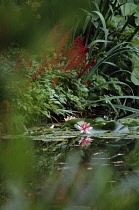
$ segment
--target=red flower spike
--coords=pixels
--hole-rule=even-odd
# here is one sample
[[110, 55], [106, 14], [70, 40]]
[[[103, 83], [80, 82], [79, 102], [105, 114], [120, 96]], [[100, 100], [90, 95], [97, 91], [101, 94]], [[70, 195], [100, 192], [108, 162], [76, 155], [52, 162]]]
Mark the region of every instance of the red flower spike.
[[[56, 42], [52, 41], [55, 45], [58, 43], [57, 48], [53, 50], [52, 55], [51, 57], [47, 56], [43, 57], [41, 66], [37, 72], [31, 76], [31, 80], [29, 82], [34, 78], [37, 78], [38, 75], [41, 75], [44, 70], [44, 67], [51, 71], [53, 69], [62, 70], [63, 74], [67, 73], [69, 74], [72, 70], [76, 71], [76, 77], [80, 77], [83, 75], [87, 75], [89, 68], [90, 68], [95, 65], [95, 60], [92, 60], [88, 62], [87, 55], [88, 46], [84, 46], [84, 41], [85, 37], [81, 38], [78, 36], [68, 47], [68, 43], [69, 39], [72, 29], [69, 30], [63, 37], [59, 43], [58, 42], [58, 40], [63, 32], [63, 29], [61, 25], [54, 27], [49, 36], [49, 39], [53, 39], [57, 40]], [[56, 83], [58, 79], [54, 77], [54, 80], [52, 84]], [[89, 82], [84, 82], [81, 84], [85, 84]], [[63, 62], [63, 64], [61, 67], [61, 62]]]
[[65, 55], [65, 53], [64, 46], [65, 48], [70, 37], [72, 30], [71, 28], [64, 36], [57, 46], [56, 50], [56, 54], [59, 55], [59, 52], [60, 54], [62, 50], [63, 51]]
[[80, 84], [86, 84], [90, 82], [88, 82], [83, 82]]

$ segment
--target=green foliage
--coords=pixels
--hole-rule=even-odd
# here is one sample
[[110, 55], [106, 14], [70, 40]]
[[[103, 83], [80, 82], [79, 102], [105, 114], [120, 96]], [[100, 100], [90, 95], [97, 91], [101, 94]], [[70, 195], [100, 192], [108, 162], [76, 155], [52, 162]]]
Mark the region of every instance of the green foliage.
[[139, 73], [139, 60], [137, 55], [136, 54], [132, 54], [132, 71], [131, 78], [132, 82], [136, 85], [139, 85], [139, 75], [138, 77]]
[[[19, 113], [24, 116], [24, 122], [28, 124], [29, 123], [38, 122], [42, 120], [46, 120], [49, 118], [57, 118], [58, 115], [64, 116], [73, 112], [83, 110], [85, 106], [86, 100], [88, 96], [88, 89], [82, 84], [80, 79], [76, 80], [74, 74], [64, 76], [62, 72], [58, 72], [57, 70], [50, 71], [46, 69], [44, 73], [37, 78], [27, 84], [31, 74], [37, 71], [40, 66], [40, 62], [38, 58], [31, 57], [32, 64], [30, 67], [30, 58], [27, 62], [25, 59], [27, 55], [24, 51], [17, 49], [13, 50], [9, 49], [1, 59], [2, 67], [1, 76], [2, 74], [1, 92], [3, 99], [8, 99], [12, 107], [13, 111], [11, 115]], [[57, 78], [58, 80], [56, 84], [54, 82], [54, 78]], [[23, 53], [19, 57], [15, 58], [19, 53]]]
[[[83, 117], [88, 116], [92, 118], [93, 109], [99, 113], [96, 108], [104, 108], [106, 117], [109, 118], [113, 109], [116, 117], [122, 116], [131, 112], [139, 113], [138, 106], [138, 63], [139, 31], [137, 1], [110, 1], [106, 0], [92, 1], [72, 1], [59, 0], [53, 1], [31, 0], [28, 1], [0, 1], [0, 22], [2, 42], [1, 48], [12, 46], [0, 54], [0, 108], [6, 104], [7, 115], [11, 120], [8, 132], [16, 135], [2, 135], [0, 151], [0, 161], [2, 188], [1, 192], [2, 196], [2, 209], [72, 209], [76, 208], [103, 209], [138, 209], [138, 175], [131, 175], [116, 183], [118, 177], [130, 167], [138, 170], [138, 145], [135, 145], [135, 141], [138, 137], [139, 124], [138, 120], [127, 119], [123, 121], [106, 121], [101, 118], [85, 120], [94, 128], [90, 130], [92, 141], [87, 150], [79, 145], [81, 135], [80, 131], [75, 131], [75, 123], [80, 124], [81, 119], [72, 119], [55, 128], [32, 129], [23, 136], [18, 135], [26, 131], [24, 124], [29, 125], [34, 123], [61, 120], [66, 116], [72, 114]], [[96, 59], [96, 64], [89, 68], [87, 74], [76, 76], [78, 68], [68, 69], [68, 73], [60, 70], [70, 63], [60, 54], [54, 55], [54, 48], [48, 48], [47, 32], [54, 26], [60, 23], [65, 23], [66, 31], [74, 23], [73, 32], [70, 38], [85, 37], [83, 45], [88, 49], [85, 60], [82, 64], [86, 65], [92, 60]], [[119, 155], [128, 154], [125, 158], [127, 165], [120, 165], [125, 170], [113, 174], [113, 170], [118, 170], [108, 166], [109, 162], [114, 165], [116, 156], [118, 160], [115, 164], [120, 164]], [[36, 49], [35, 53], [20, 48], [18, 44], [25, 46], [30, 46], [30, 50]], [[47, 64], [55, 55], [55, 62], [49, 66]], [[44, 61], [44, 71], [39, 72]], [[0, 119], [3, 115], [2, 110], [0, 110]], [[0, 125], [2, 131], [3, 120]], [[103, 154], [107, 151], [107, 155]]]
[[[40, 28], [38, 24], [37, 19], [33, 16], [32, 11], [25, 6], [22, 6], [22, 7], [18, 5], [12, 1], [9, 1], [9, 3], [1, 3], [0, 1], [0, 18], [1, 38], [0, 49], [4, 49], [8, 47], [13, 43], [14, 43], [16, 47], [19, 43], [22, 46], [29, 46], [30, 42], [34, 40], [38, 33], [38, 30], [36, 30], [36, 26], [38, 29]], [[8, 16], [5, 16], [5, 14], [8, 14]]]
[[[75, 34], [80, 32], [80, 36], [85, 36], [85, 42], [89, 48], [89, 57], [96, 59], [96, 65], [90, 68], [87, 75], [82, 76], [82, 80], [90, 82], [89, 92], [90, 102], [92, 98], [92, 106], [98, 106], [98, 100], [96, 104], [96, 98], [100, 98], [100, 101], [104, 97], [105, 102], [106, 106], [109, 104], [115, 112], [119, 113], [119, 110], [117, 108], [125, 110], [125, 112], [131, 110], [128, 106], [130, 103], [130, 106], [134, 106], [134, 101], [128, 103], [128, 100], [122, 100], [117, 96], [117, 104], [115, 105], [116, 101], [111, 102], [108, 98], [116, 95], [119, 96], [129, 95], [139, 95], [134, 86], [136, 80], [137, 85], [137, 62], [134, 62], [134, 57], [131, 61], [132, 54], [136, 54], [138, 58], [138, 54], [138, 26], [137, 21], [138, 7], [137, 2], [132, 1], [124, 2], [115, 1], [99, 0], [101, 1], [90, 2], [90, 6], [92, 6], [92, 11], [88, 10], [81, 9], [84, 14], [84, 19], [81, 20], [81, 25], [77, 23], [74, 29], [75, 30]], [[101, 77], [101, 82], [97, 83]], [[128, 84], [128, 89], [124, 88]], [[95, 91], [93, 90], [99, 90], [99, 93]], [[131, 39], [134, 42], [130, 43]], [[134, 69], [132, 73], [131, 68]], [[131, 44], [135, 42], [135, 45]], [[114, 77], [110, 76], [114, 74]], [[106, 98], [110, 101], [108, 102]], [[125, 105], [127, 103], [127, 108]]]
[[[42, 55], [47, 57], [46, 52], [50, 54], [45, 61], [45, 64], [54, 57], [53, 53], [54, 49], [48, 49], [48, 40], [45, 44], [45, 39], [43, 43], [45, 50], [39, 49], [38, 55], [30, 55], [24, 52], [19, 56], [20, 48], [10, 49], [5, 57], [1, 59], [2, 67], [2, 83], [0, 93], [4, 100], [5, 95], [10, 101], [16, 113], [20, 112], [24, 117], [26, 123], [51, 118], [62, 119], [66, 114], [74, 112], [79, 113], [83, 112], [87, 115], [91, 115], [93, 108], [101, 106], [110, 110], [114, 110], [116, 117], [120, 116], [121, 110], [123, 111], [121, 116], [129, 112], [136, 112], [137, 104], [134, 108], [134, 99], [139, 99], [135, 96], [137, 93], [134, 84], [137, 84], [137, 62], [130, 58], [133, 52], [137, 51], [138, 30], [131, 21], [133, 14], [137, 14], [138, 10], [136, 3], [131, 2], [120, 4], [120, 1], [110, 1], [103, 0], [86, 3], [82, 2], [82, 9], [80, 10], [77, 2], [76, 7], [73, 13], [78, 10], [80, 14], [77, 13], [80, 21], [75, 21], [75, 26], [73, 30], [72, 37], [76, 38], [76, 35], [85, 36], [84, 45], [88, 45], [88, 51], [84, 65], [87, 65], [92, 59], [96, 59], [96, 64], [89, 68], [86, 75], [79, 75], [78, 79], [74, 79], [76, 70], [74, 68], [64, 75], [61, 69], [70, 60], [66, 60], [59, 54], [55, 60], [60, 59], [64, 59], [57, 65], [55, 64], [45, 68], [44, 72], [40, 76], [38, 73], [38, 79], [34, 76], [28, 87], [26, 87], [27, 80], [30, 80], [31, 75], [35, 75], [41, 67], [43, 58]], [[62, 23], [65, 16], [65, 10], [60, 15], [62, 1], [58, 8], [58, 1], [53, 2], [49, 0], [47, 4], [42, 1], [34, 1], [17, 2], [8, 9], [12, 12], [20, 8], [19, 13], [19, 18], [15, 15], [15, 26], [21, 21], [26, 22], [24, 18], [26, 9], [31, 16], [34, 22], [35, 15], [40, 14], [41, 18], [39, 21], [42, 23], [44, 18], [43, 14], [42, 7], [53, 10], [55, 20], [52, 20], [53, 23], [48, 26], [48, 28], [58, 22]], [[71, 11], [73, 3], [68, 2], [69, 6], [66, 10]], [[14, 27], [14, 20], [8, 18], [8, 26], [11, 22]], [[1, 3], [3, 14], [6, 8]], [[134, 6], [134, 9], [128, 10], [130, 5]], [[132, 44], [128, 42], [134, 37]], [[5, 85], [6, 78], [10, 79]], [[15, 34], [15, 29], [10, 30]], [[131, 66], [133, 66], [133, 72], [131, 72]], [[14, 72], [14, 67], [18, 71]], [[132, 46], [136, 43], [136, 47]], [[68, 23], [66, 27], [68, 28]]]
[[[92, 7], [92, 12], [87, 11], [83, 10], [85, 14], [85, 18], [83, 27], [80, 29], [81, 33], [82, 36], [86, 36], [86, 44], [88, 44], [90, 48], [90, 53], [92, 57], [96, 56], [97, 54], [97, 60], [100, 60], [100, 52], [103, 53], [105, 52], [104, 57], [105, 55], [104, 59], [110, 59], [105, 56], [109, 56], [109, 52], [110, 52], [112, 57], [112, 62], [110, 63], [114, 65], [118, 63], [118, 58], [115, 62], [114, 56], [115, 58], [115, 55], [120, 57], [123, 56], [120, 52], [120, 51], [124, 45], [127, 45], [126, 41], [130, 41], [133, 37], [131, 38], [132, 34], [136, 35], [135, 34], [136, 28], [133, 27], [130, 23], [130, 21], [125, 19], [121, 12], [122, 8], [121, 7], [126, 5], [127, 4], [120, 5], [119, 1], [108, 1], [104, 0], [106, 1], [97, 1], [95, 4], [95, 8], [93, 7], [95, 3], [91, 3]], [[95, 47], [97, 47], [97, 51], [93, 52]], [[125, 47], [124, 50], [128, 52], [128, 48]], [[116, 48], [118, 49], [116, 55], [115, 52]], [[121, 42], [121, 49], [119, 49], [120, 45]], [[103, 5], [105, 5], [105, 10], [103, 6]], [[132, 13], [129, 15], [132, 16]], [[97, 42], [97, 46], [95, 46], [96, 44]], [[137, 7], [137, 5], [134, 6]], [[98, 15], [93, 15], [96, 14]]]

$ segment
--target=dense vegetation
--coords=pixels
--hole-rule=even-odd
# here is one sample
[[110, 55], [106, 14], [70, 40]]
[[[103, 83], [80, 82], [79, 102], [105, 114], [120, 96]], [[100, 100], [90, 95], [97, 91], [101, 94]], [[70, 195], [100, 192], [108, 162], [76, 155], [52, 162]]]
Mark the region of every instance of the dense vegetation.
[[[3, 106], [4, 100], [8, 100], [9, 105], [14, 109], [14, 113], [24, 116], [24, 122], [26, 125], [35, 120], [43, 120], [48, 121], [50, 117], [52, 122], [55, 117], [58, 121], [64, 119], [61, 117], [74, 112], [75, 116], [93, 117], [88, 113], [94, 113], [96, 109], [102, 111], [102, 115], [109, 115], [106, 117], [120, 117], [130, 114], [129, 112], [137, 112], [138, 102], [137, 98], [138, 94], [138, 38], [138, 31], [139, 27], [138, 18], [138, 9], [137, 2], [129, 1], [128, 3], [115, 1], [90, 1], [86, 3], [76, 1], [73, 3], [66, 1], [67, 5], [63, 11], [64, 1], [55, 1], [55, 3], [51, 1], [28, 1], [6, 2], [1, 1], [1, 79], [1, 106]], [[8, 10], [9, 16], [4, 16]], [[45, 8], [47, 12], [44, 12]]]
[[[105, 117], [106, 120], [118, 119], [135, 113], [134, 117], [138, 116], [139, 96], [138, 97], [139, 73], [139, 11], [138, 0], [87, 0], [54, 0], [0, 0], [0, 104], [0, 135], [7, 134], [22, 134], [31, 126], [59, 122], [63, 122], [66, 116], [73, 116], [77, 118], [94, 118], [98, 116]], [[23, 137], [20, 143], [13, 140], [7, 146], [3, 145], [2, 148], [1, 157], [5, 156], [3, 152], [8, 151], [11, 156], [19, 150], [22, 150], [21, 154], [16, 155], [19, 159], [14, 169], [15, 158], [11, 159], [11, 170], [7, 167], [3, 173], [1, 179], [7, 174], [15, 171], [13, 180], [19, 179], [19, 184], [29, 182], [29, 187], [35, 183], [31, 181], [32, 173], [36, 173], [40, 170], [44, 157], [39, 162], [40, 166], [36, 169], [32, 168], [33, 160], [34, 156], [41, 159], [36, 148]], [[44, 209], [46, 205], [50, 205], [54, 199], [55, 193], [61, 182], [59, 179], [52, 190], [50, 196], [47, 200], [43, 199], [44, 194], [40, 196], [42, 200], [42, 204], [38, 202], [36, 208], [34, 203], [35, 198], [32, 198], [32, 203], [26, 203], [29, 209]], [[107, 168], [106, 171], [109, 175], [108, 178], [105, 172], [104, 180], [100, 183], [101, 193], [105, 192], [109, 192], [110, 200], [115, 200], [118, 196], [118, 187], [110, 194], [110, 186], [107, 187], [104, 183], [111, 177], [111, 169]], [[94, 201], [89, 200], [90, 204], [99, 209], [102, 209], [103, 205], [109, 205], [109, 200], [98, 193]], [[56, 158], [57, 157], [61, 146], [63, 149], [65, 145], [63, 142], [60, 144], [49, 145], [47, 149], [55, 151]], [[92, 181], [97, 180], [97, 172], [99, 176], [103, 170], [97, 167], [96, 174], [88, 178]], [[72, 187], [72, 180], [69, 185], [65, 188], [69, 193], [71, 197], [75, 193]], [[21, 205], [23, 197], [19, 194], [20, 200], [15, 192], [15, 201], [11, 205], [16, 205], [18, 198]], [[128, 206], [128, 202], [124, 204], [122, 209], [131, 209], [132, 201]], [[75, 168], [79, 166], [80, 159], [77, 154]], [[77, 176], [81, 169], [79, 167], [79, 171], [73, 170], [74, 178]], [[1, 165], [9, 164], [7, 156]], [[70, 202], [74, 202], [72, 198], [69, 202], [68, 198], [63, 205], [67, 202], [67, 210]], [[84, 172], [84, 181], [86, 182], [89, 175]], [[17, 171], [22, 161], [24, 169]], [[114, 203], [112, 209], [117, 209], [119, 204]], [[102, 199], [102, 206], [98, 204], [98, 199]], [[31, 159], [27, 166], [25, 163], [26, 159]], [[49, 176], [50, 188], [53, 181]], [[83, 206], [89, 201], [85, 198]], [[50, 162], [49, 157], [44, 160]], [[137, 202], [135, 194], [133, 200]], [[122, 196], [123, 200], [125, 196], [121, 191]], [[11, 184], [12, 192], [14, 187]], [[4, 180], [12, 178], [7, 177]], [[76, 185], [80, 184], [75, 181]], [[16, 190], [21, 187], [17, 186]], [[3, 208], [8, 209], [8, 206]]]

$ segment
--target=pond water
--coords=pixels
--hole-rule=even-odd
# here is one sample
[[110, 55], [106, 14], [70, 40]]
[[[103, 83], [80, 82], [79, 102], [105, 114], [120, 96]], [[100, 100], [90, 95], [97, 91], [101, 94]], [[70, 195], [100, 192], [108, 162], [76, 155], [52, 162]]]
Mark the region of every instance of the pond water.
[[[31, 139], [35, 141], [36, 149], [38, 149], [38, 153], [42, 158], [51, 159], [50, 166], [48, 165], [46, 166], [52, 169], [61, 170], [64, 168], [68, 168], [66, 161], [67, 154], [73, 153], [78, 154], [80, 158], [80, 162], [81, 166], [86, 167], [87, 170], [93, 170], [93, 165], [97, 164], [98, 160], [105, 160], [106, 164], [111, 165], [114, 171], [114, 179], [117, 180], [121, 177], [130, 173], [134, 171], [133, 165], [138, 164], [138, 160], [135, 164], [135, 157], [138, 153], [137, 149], [138, 145], [138, 139], [133, 137], [126, 134], [121, 134], [120, 138], [118, 133], [113, 136], [111, 136], [107, 133], [99, 135], [100, 134], [89, 135], [92, 140], [91, 144], [86, 146], [82, 146], [78, 143], [82, 136], [86, 137], [86, 134], [81, 134], [77, 131], [54, 131], [54, 134], [46, 134], [31, 136]], [[43, 163], [41, 167], [45, 167], [45, 160]], [[134, 163], [132, 165], [132, 158]]]
[[[67, 209], [72, 206], [73, 207], [68, 209], [74, 209], [73, 206], [80, 207], [85, 206], [85, 209], [89, 208], [92, 209], [92, 205], [100, 198], [101, 193], [106, 193], [108, 188], [113, 194], [119, 185], [122, 190], [124, 189], [130, 193], [132, 187], [138, 194], [139, 188], [139, 144], [138, 142], [139, 138], [138, 127], [139, 129], [139, 124], [138, 120], [131, 119], [133, 120], [120, 122], [107, 122], [101, 121], [93, 122], [93, 128], [89, 134], [82, 133], [73, 126], [76, 122], [79, 126], [80, 121], [72, 121], [61, 124], [56, 124], [52, 127], [44, 125], [40, 127], [34, 127], [28, 130], [28, 132], [23, 135], [12, 135], [2, 136], [2, 142], [8, 139], [13, 139], [18, 141], [22, 136], [28, 141], [32, 142], [35, 149], [33, 166], [35, 172], [29, 182], [28, 194], [35, 197], [43, 199], [44, 194], [49, 194], [48, 199], [45, 198], [45, 203], [53, 206], [58, 205], [66, 205]], [[85, 138], [89, 137], [91, 140], [90, 144], [83, 146], [80, 143], [81, 138]], [[105, 197], [104, 202], [109, 202]], [[94, 200], [89, 196], [93, 195]], [[122, 193], [121, 189], [118, 194]]]

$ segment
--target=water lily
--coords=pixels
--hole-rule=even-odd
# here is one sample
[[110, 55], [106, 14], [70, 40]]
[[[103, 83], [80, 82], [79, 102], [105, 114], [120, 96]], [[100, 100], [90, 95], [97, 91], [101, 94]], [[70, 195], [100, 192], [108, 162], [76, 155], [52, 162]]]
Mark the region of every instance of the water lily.
[[81, 146], [86, 146], [91, 144], [92, 139], [88, 137], [83, 137], [79, 140], [79, 144], [83, 145]]
[[54, 125], [52, 125], [48, 128], [54, 128]]
[[72, 120], [70, 119], [75, 119], [75, 117], [71, 116], [66, 116], [68, 117], [64, 118], [65, 121]]
[[79, 125], [76, 126], [81, 130], [81, 133], [87, 132], [85, 133], [90, 133], [89, 130], [93, 128], [90, 126], [90, 123], [83, 122]]

